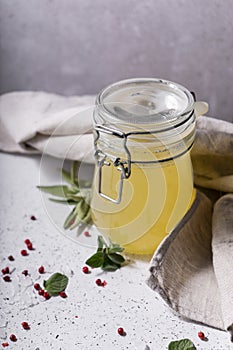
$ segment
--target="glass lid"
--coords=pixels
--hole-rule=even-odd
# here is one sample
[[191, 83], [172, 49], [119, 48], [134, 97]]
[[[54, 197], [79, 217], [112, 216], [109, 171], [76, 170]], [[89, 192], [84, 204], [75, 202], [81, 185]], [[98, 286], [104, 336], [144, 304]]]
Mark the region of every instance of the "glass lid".
[[194, 104], [194, 100], [192, 95], [187, 89], [180, 85], [166, 80], [146, 78], [142, 78], [138, 79], [134, 79], [124, 80], [111, 85], [102, 91], [97, 98], [97, 107], [106, 121], [115, 123], [138, 124], [144, 125], [147, 124], [152, 124], [156, 128], [164, 127], [167, 122], [174, 125], [181, 122], [193, 110]]

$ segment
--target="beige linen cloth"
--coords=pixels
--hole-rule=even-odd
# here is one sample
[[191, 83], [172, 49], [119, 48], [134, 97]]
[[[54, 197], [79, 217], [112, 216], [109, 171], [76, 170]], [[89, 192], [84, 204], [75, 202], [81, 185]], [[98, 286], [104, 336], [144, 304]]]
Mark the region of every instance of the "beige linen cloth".
[[[195, 143], [191, 153], [194, 171], [194, 180], [199, 189], [193, 205], [184, 218], [162, 243], [155, 253], [151, 262], [150, 276], [147, 282], [152, 289], [158, 292], [171, 308], [184, 317], [221, 329], [228, 329], [233, 335], [233, 193], [233, 138], [233, 124], [207, 117], [198, 117], [197, 122], [197, 133]], [[0, 96], [0, 150], [8, 152], [17, 152], [30, 154], [44, 152], [60, 158], [78, 159], [93, 162], [92, 114], [95, 96], [71, 97], [66, 97], [40, 92], [15, 92]]]

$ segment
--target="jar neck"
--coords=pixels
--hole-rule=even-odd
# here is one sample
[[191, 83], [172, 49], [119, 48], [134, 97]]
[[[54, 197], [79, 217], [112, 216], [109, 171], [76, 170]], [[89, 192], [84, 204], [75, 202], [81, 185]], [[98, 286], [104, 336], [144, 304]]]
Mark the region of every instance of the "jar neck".
[[130, 152], [132, 162], [144, 163], [151, 162], [164, 162], [177, 157], [185, 153], [191, 148], [194, 141], [195, 133], [195, 126], [196, 120], [194, 112], [193, 110], [187, 117], [187, 118], [175, 126], [167, 125], [167, 128], [162, 130], [153, 130], [149, 131], [140, 129], [125, 132], [119, 129], [117, 125], [111, 126], [104, 124], [94, 124], [95, 138], [99, 139], [95, 142], [96, 150], [101, 150], [102, 153], [108, 156], [108, 158], [113, 159], [119, 157], [123, 160], [126, 161], [128, 157], [126, 153]]

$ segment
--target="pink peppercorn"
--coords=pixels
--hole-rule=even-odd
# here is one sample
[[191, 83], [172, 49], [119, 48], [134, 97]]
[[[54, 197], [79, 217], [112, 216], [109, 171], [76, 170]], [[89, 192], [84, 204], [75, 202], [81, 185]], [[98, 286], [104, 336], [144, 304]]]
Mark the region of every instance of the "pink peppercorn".
[[27, 256], [28, 254], [27, 250], [23, 249], [22, 251], [21, 249], [21, 255], [23, 256]]
[[38, 268], [38, 272], [41, 274], [43, 274], [45, 270], [44, 267], [45, 266], [41, 266]]
[[37, 220], [35, 216], [33, 214], [32, 216], [31, 214], [30, 219], [33, 221]]
[[29, 250], [33, 250], [34, 249], [32, 243], [31, 243], [27, 244], [28, 251]]
[[60, 297], [65, 298], [67, 298], [67, 294], [63, 291], [59, 293]]
[[95, 282], [98, 286], [102, 286], [102, 282], [101, 279], [97, 279]]
[[82, 269], [83, 273], [88, 274], [89, 272], [89, 268], [86, 266], [85, 265]]
[[205, 340], [205, 338], [206, 338], [204, 333], [202, 332], [198, 332], [198, 336], [201, 340]]
[[6, 267], [1, 270], [2, 274], [9, 274], [9, 267]]
[[46, 300], [50, 299], [50, 294], [48, 292], [44, 292], [44, 295], [43, 295]]
[[11, 282], [11, 277], [7, 275], [5, 276], [3, 276], [3, 280], [6, 282]]
[[28, 323], [26, 322], [22, 322], [21, 324], [23, 328], [23, 329], [28, 330], [30, 329], [30, 327]]
[[17, 341], [17, 337], [13, 334], [11, 334], [9, 338], [10, 338], [11, 341], [16, 342]]
[[44, 296], [45, 291], [42, 289], [41, 288], [38, 292], [38, 293], [40, 296]]
[[24, 242], [26, 245], [30, 244], [31, 243], [30, 239], [25, 239]]
[[4, 348], [9, 346], [9, 343], [8, 342], [4, 342], [3, 344], [2, 342], [2, 347], [4, 347]]
[[11, 255], [9, 256], [8, 257], [9, 262], [10, 261], [14, 261], [15, 260], [13, 256]]
[[22, 270], [22, 274], [26, 276], [28, 276], [28, 270], [24, 270], [23, 272]]
[[41, 290], [40, 284], [39, 283], [35, 283], [34, 285], [34, 289], [39, 291], [40, 290]]
[[90, 237], [90, 233], [87, 231], [85, 231], [84, 234], [85, 237]]
[[121, 327], [119, 327], [118, 330], [118, 334], [122, 336], [125, 335], [125, 332], [123, 328]]

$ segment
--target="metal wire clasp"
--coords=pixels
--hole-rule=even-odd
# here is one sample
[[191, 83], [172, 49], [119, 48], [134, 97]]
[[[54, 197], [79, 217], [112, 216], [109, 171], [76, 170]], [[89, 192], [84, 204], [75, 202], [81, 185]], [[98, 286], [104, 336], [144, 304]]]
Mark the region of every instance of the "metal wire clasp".
[[[94, 155], [97, 162], [98, 172], [98, 192], [100, 196], [114, 203], [118, 204], [121, 202], [123, 189], [123, 180], [129, 178], [131, 171], [131, 155], [129, 150], [126, 145], [127, 141], [127, 135], [123, 132], [119, 130], [101, 125], [96, 125], [94, 129], [94, 141], [95, 153]], [[122, 161], [119, 156], [112, 160], [112, 162], [108, 161], [109, 157], [98, 148], [98, 141], [101, 133], [103, 133], [118, 137], [118, 138], [122, 139], [123, 143], [124, 151], [125, 149], [127, 161]], [[102, 170], [103, 166], [110, 166], [111, 164], [115, 167], [120, 171], [120, 183], [119, 188], [118, 197], [115, 199], [103, 193], [101, 189], [102, 187]]]

